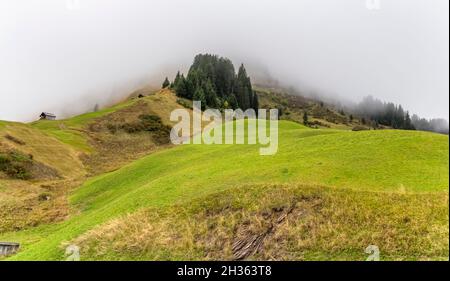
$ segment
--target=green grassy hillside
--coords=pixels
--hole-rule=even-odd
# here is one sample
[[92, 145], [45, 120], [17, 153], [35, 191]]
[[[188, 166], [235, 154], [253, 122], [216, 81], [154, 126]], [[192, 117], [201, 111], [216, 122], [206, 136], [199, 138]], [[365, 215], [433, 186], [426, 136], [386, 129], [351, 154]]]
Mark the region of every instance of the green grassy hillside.
[[[0, 240], [22, 242], [22, 250], [11, 260], [58, 260], [64, 258], [64, 246], [70, 243], [80, 244], [82, 251], [82, 259], [186, 259], [220, 258], [229, 259], [241, 255], [246, 258], [307, 259], [361, 259], [366, 244], [378, 244], [386, 259], [448, 259], [448, 191], [449, 181], [448, 136], [429, 133], [391, 130], [354, 132], [323, 129], [309, 129], [292, 122], [280, 121], [279, 152], [272, 156], [260, 156], [257, 145], [185, 145], [154, 153], [116, 171], [92, 178], [71, 194], [70, 203], [75, 212], [64, 222], [45, 225], [23, 231], [0, 234]], [[251, 253], [239, 253], [239, 245], [250, 243], [255, 250]], [[252, 242], [251, 238], [263, 231], [263, 241]], [[221, 245], [216, 237], [221, 237], [225, 244]], [[175, 226], [168, 229], [167, 224]]]
[[[79, 186], [90, 176], [114, 170], [143, 156], [168, 146], [155, 141], [154, 135], [158, 136], [158, 132], [152, 133], [147, 132], [129, 133], [122, 130], [110, 131], [109, 126], [116, 127], [137, 122], [142, 114], [160, 116], [163, 124], [169, 124], [168, 116], [173, 109], [183, 107], [177, 103], [175, 95], [168, 90], [154, 91], [143, 89], [139, 93], [146, 93], [145, 97], [128, 99], [112, 107], [62, 120], [41, 120], [26, 124], [17, 122], [0, 121], [0, 233], [12, 230], [18, 231], [43, 224], [59, 221], [66, 219], [70, 212], [67, 196], [71, 190]], [[13, 155], [20, 155], [23, 161], [11, 161]], [[16, 175], [27, 175], [27, 179], [19, 179]]]
[[41, 224], [64, 220], [68, 214], [67, 190], [71, 187], [78, 186], [83, 182], [86, 171], [79, 157], [79, 151], [42, 131], [27, 124], [12, 122], [0, 122], [0, 159], [12, 153], [32, 158], [32, 165], [23, 163], [24, 173], [32, 175], [32, 179], [24, 180], [10, 177], [0, 170], [0, 232], [23, 229]]
[[97, 119], [130, 107], [140, 100], [137, 99], [129, 99], [114, 106], [105, 108], [95, 112], [91, 112], [66, 119], [57, 121], [43, 120], [36, 121], [30, 124], [34, 128], [38, 129], [42, 131], [64, 143], [84, 152], [92, 152], [93, 148], [89, 145], [87, 137], [84, 133], [88, 125]]

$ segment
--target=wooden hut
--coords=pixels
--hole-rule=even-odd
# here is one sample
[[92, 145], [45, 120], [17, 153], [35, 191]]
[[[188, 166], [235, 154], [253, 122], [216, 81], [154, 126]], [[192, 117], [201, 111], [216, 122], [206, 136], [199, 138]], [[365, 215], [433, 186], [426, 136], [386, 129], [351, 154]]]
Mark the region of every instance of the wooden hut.
[[56, 119], [56, 115], [51, 113], [46, 112], [42, 112], [40, 116], [40, 119], [43, 120], [54, 120]]

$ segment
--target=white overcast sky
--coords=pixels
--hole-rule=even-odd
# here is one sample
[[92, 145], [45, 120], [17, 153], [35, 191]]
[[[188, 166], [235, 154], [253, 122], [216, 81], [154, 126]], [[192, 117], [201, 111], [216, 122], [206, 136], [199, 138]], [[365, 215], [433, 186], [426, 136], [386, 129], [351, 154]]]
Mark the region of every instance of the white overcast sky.
[[104, 104], [114, 96], [123, 96], [132, 89], [153, 81], [159, 81], [176, 68], [187, 69], [195, 54], [202, 52], [214, 53], [229, 57], [237, 64], [241, 62], [262, 66], [275, 78], [287, 84], [357, 101], [368, 95], [402, 104], [411, 111], [427, 118], [440, 117], [449, 119], [449, 0], [379, 0], [379, 9], [369, 9], [365, 0], [191, 0], [0, 0], [0, 119], [30, 121], [42, 111], [56, 112], [59, 116], [85, 111], [97, 102]]

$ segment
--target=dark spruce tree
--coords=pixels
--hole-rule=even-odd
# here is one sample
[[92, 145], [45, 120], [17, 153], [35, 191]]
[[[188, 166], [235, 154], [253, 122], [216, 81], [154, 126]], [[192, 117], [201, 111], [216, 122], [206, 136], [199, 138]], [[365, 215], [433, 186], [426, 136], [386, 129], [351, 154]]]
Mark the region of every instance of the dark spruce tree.
[[217, 97], [215, 89], [210, 79], [208, 79], [205, 84], [204, 82], [201, 88], [202, 88], [204, 92], [206, 103], [209, 107], [214, 108], [220, 107], [220, 101], [218, 101], [218, 97]]
[[256, 92], [253, 92], [252, 99], [252, 108], [256, 111], [254, 112], [258, 113], [259, 105], [259, 101], [258, 96]]
[[174, 88], [177, 95], [178, 96], [184, 98], [189, 98], [189, 87], [185, 78], [184, 79], [184, 75], [179, 76], [177, 75], [176, 79], [175, 77]]
[[168, 78], [169, 77], [166, 77], [162, 85], [162, 88], [168, 88], [166, 87], [170, 86], [170, 82]]
[[175, 78], [174, 77], [173, 87], [176, 89], [177, 86], [180, 81], [181, 77], [180, 72], [178, 71]]
[[412, 125], [412, 121], [409, 113], [407, 110], [405, 117], [404, 124], [404, 129], [409, 130], [415, 130], [415, 128], [413, 124]]
[[200, 87], [197, 87], [193, 96], [193, 100], [196, 101], [200, 101], [201, 103], [202, 110], [204, 110], [206, 106], [206, 99], [205, 94], [202, 88]]
[[228, 104], [229, 105], [228, 108], [235, 109], [239, 108], [237, 99], [236, 98], [235, 94], [233, 94], [229, 95], [226, 99], [226, 101]]
[[303, 121], [304, 125], [308, 125], [309, 121], [308, 120], [308, 115], [306, 111], [304, 111], [303, 117]]

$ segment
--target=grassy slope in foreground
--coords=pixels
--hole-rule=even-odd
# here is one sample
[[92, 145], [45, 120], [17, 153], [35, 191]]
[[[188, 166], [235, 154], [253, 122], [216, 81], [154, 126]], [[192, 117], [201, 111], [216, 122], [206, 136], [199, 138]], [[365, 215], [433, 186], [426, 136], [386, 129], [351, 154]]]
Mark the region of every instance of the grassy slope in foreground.
[[[448, 137], [432, 133], [401, 131], [378, 131], [348, 132], [324, 130], [311, 130], [290, 122], [280, 122], [279, 152], [272, 156], [259, 156], [258, 146], [240, 145], [187, 145], [154, 154], [137, 161], [117, 171], [97, 177], [91, 180], [73, 194], [71, 202], [81, 209], [81, 213], [63, 223], [41, 227], [20, 233], [11, 233], [0, 236], [0, 240], [18, 240], [24, 244], [22, 251], [11, 258], [16, 260], [43, 259], [62, 259], [64, 254], [62, 243], [77, 238], [98, 225], [120, 216], [146, 207], [163, 209], [235, 187], [259, 184], [292, 184], [328, 186], [351, 189], [358, 191], [375, 191], [388, 194], [394, 192], [418, 193], [425, 197], [430, 192], [441, 193], [444, 199], [448, 197]], [[440, 223], [448, 226], [448, 206], [447, 215]], [[444, 241], [444, 250], [449, 248]]]
[[244, 185], [163, 208], [153, 207], [108, 222], [78, 237], [73, 243], [81, 247], [83, 260], [228, 260], [237, 259], [260, 260], [364, 260], [368, 257], [364, 250], [369, 245], [379, 245], [382, 260], [448, 260], [448, 193], [434, 193], [430, 194], [362, 191], [290, 184], [270, 185]]

